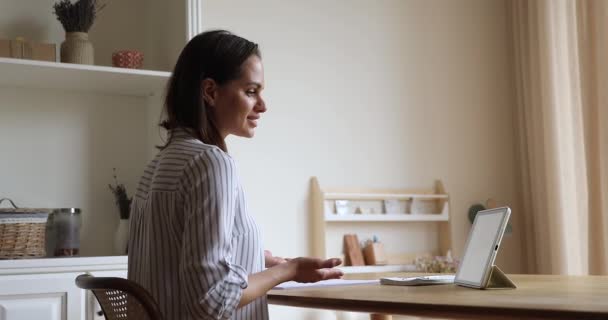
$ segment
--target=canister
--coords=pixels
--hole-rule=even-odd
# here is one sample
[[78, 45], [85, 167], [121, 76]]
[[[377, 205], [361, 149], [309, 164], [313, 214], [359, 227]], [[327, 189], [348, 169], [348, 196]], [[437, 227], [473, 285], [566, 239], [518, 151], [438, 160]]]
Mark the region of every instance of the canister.
[[79, 256], [80, 246], [81, 210], [78, 208], [61, 208], [53, 210], [52, 221], [55, 237], [54, 249], [54, 256]]

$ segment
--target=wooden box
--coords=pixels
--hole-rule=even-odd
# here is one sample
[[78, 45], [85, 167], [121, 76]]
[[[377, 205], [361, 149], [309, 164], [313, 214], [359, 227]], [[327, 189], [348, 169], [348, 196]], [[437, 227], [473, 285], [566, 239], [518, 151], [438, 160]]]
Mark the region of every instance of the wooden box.
[[370, 242], [365, 246], [363, 250], [363, 254], [365, 259], [365, 265], [387, 265], [387, 259], [384, 251], [384, 247], [382, 243], [378, 242]]
[[11, 58], [25, 59], [56, 62], [56, 45], [53, 43], [39, 43], [22, 40], [10, 40], [0, 39], [0, 57]]

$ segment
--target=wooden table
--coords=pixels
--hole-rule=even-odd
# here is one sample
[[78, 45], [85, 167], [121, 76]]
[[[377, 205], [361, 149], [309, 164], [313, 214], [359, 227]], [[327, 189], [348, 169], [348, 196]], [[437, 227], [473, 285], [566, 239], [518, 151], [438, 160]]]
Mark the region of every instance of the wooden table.
[[[288, 306], [394, 315], [404, 315], [458, 319], [608, 319], [608, 276], [563, 276], [541, 275], [508, 275], [519, 288], [510, 290], [481, 290], [452, 285], [422, 286], [415, 287], [379, 285], [361, 285], [346, 287], [305, 288], [282, 290], [271, 290], [268, 295], [268, 303]], [[411, 276], [412, 274], [393, 274], [364, 274], [348, 275], [347, 279], [376, 279], [382, 276]]]

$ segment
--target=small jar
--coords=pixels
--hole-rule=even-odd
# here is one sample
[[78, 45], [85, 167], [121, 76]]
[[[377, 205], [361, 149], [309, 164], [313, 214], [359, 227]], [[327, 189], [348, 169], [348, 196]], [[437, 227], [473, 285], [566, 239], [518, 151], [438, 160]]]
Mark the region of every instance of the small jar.
[[80, 243], [81, 211], [79, 208], [62, 208], [60, 209], [55, 209], [53, 213], [53, 222], [54, 232], [56, 236], [54, 256], [79, 256]]

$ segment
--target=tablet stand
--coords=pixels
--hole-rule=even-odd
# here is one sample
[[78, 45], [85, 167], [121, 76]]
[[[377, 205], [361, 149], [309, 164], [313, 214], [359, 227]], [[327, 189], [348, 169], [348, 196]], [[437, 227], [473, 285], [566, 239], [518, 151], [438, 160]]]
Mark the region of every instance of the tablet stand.
[[508, 278], [506, 274], [495, 265], [493, 265], [490, 274], [489, 279], [485, 288], [483, 289], [505, 289], [516, 288], [516, 285]]

